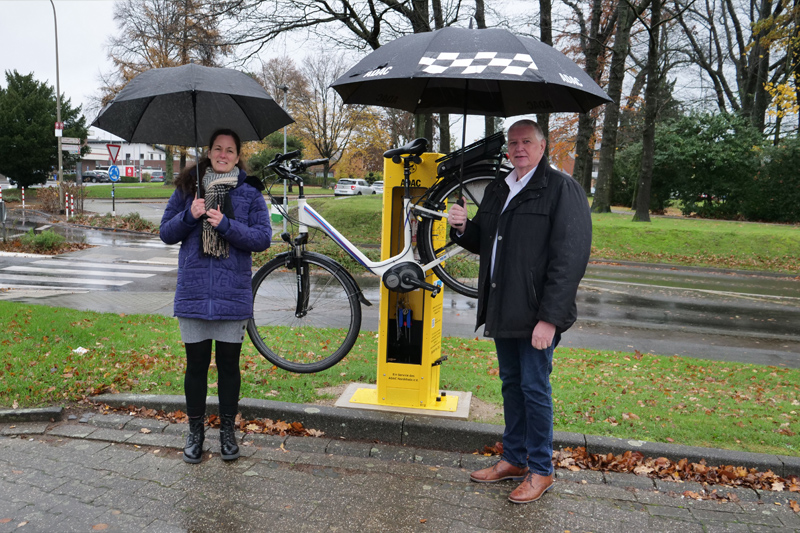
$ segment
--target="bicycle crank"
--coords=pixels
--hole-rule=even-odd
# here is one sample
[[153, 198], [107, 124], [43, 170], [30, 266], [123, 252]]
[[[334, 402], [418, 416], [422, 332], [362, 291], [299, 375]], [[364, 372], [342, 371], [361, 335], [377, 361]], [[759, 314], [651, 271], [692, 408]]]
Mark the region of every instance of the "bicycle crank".
[[412, 262], [405, 262], [394, 266], [387, 270], [383, 276], [383, 284], [390, 290], [401, 293], [404, 293], [419, 289], [427, 290], [431, 292], [431, 296], [434, 297], [440, 292], [441, 287], [425, 282], [425, 275], [420, 265]]

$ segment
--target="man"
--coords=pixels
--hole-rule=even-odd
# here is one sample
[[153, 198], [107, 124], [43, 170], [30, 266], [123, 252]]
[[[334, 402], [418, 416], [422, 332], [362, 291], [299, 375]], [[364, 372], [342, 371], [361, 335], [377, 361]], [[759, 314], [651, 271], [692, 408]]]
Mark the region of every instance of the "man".
[[488, 187], [479, 210], [472, 220], [468, 220], [465, 208], [460, 205], [451, 206], [448, 219], [453, 237], [462, 247], [480, 255], [477, 326], [485, 324], [485, 336], [495, 338], [504, 404], [505, 427], [502, 459], [492, 467], [472, 472], [473, 482], [490, 483], [511, 479], [523, 481], [508, 497], [513, 503], [528, 503], [538, 499], [553, 486], [552, 448], [553, 416], [550, 380], [553, 352], [562, 335], [576, 320], [577, 312], [575, 303], [578, 286], [587, 266], [591, 247], [591, 216], [585, 192], [573, 178], [552, 168], [543, 157], [546, 141], [538, 124], [530, 120], [520, 120], [508, 130], [508, 156], [515, 169], [503, 180], [498, 180]]

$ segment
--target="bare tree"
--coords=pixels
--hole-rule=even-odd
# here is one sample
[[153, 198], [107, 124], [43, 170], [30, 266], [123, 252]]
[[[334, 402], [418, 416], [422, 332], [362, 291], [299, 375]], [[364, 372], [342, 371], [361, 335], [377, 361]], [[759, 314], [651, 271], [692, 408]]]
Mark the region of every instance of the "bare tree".
[[[683, 35], [686, 41], [685, 54], [712, 83], [715, 101], [720, 111], [734, 111], [741, 114], [760, 131], [764, 131], [766, 123], [766, 112], [772, 98], [764, 86], [768, 83], [778, 84], [786, 74], [786, 58], [788, 47], [771, 49], [769, 34], [775, 27], [769, 22], [777, 20], [792, 3], [784, 0], [675, 0], [671, 6], [678, 14], [677, 19], [684, 30]], [[787, 23], [793, 23], [794, 17], [786, 17]]]
[[604, 122], [602, 131], [599, 167], [594, 198], [592, 204], [592, 211], [598, 213], [611, 212], [611, 181], [617, 145], [617, 134], [619, 127], [620, 108], [626, 61], [629, 55], [631, 29], [636, 19], [649, 4], [649, 0], [642, 1], [639, 6], [635, 6], [624, 0], [617, 3], [618, 21], [614, 41], [607, 93], [613, 101], [604, 106]]
[[336, 92], [330, 88], [331, 83], [345, 72], [346, 68], [341, 55], [320, 52], [304, 62], [301, 70], [307, 81], [307, 89], [296, 97], [295, 117], [300, 135], [309, 145], [314, 147], [320, 156], [330, 160], [324, 165], [323, 185], [327, 186], [328, 173], [338, 160], [347, 147], [354, 132], [364, 120], [363, 106], [344, 106], [343, 102]]
[[[618, 14], [616, 10], [608, 13], [608, 5], [604, 5], [602, 0], [592, 0], [589, 13], [588, 24], [581, 4], [570, 0], [563, 1], [572, 8], [580, 29], [579, 38], [580, 48], [585, 58], [585, 71], [596, 82], [602, 86], [602, 79], [608, 56], [608, 43], [614, 32]], [[576, 145], [576, 157], [573, 175], [582, 185], [586, 193], [590, 194], [593, 161], [595, 150], [592, 140], [598, 111], [594, 110], [580, 115]]]
[[[110, 101], [135, 76], [149, 69], [177, 66], [194, 62], [207, 66], [216, 66], [220, 59], [231, 52], [231, 48], [224, 44], [215, 18], [208, 16], [207, 3], [202, 0], [124, 0], [114, 4], [114, 18], [120, 31], [109, 41], [108, 54], [114, 65], [114, 70], [101, 75], [100, 95], [94, 99], [93, 105], [98, 109]], [[168, 146], [166, 150], [167, 172], [172, 170], [172, 148]], [[186, 161], [186, 151], [181, 149], [180, 166], [184, 168]]]

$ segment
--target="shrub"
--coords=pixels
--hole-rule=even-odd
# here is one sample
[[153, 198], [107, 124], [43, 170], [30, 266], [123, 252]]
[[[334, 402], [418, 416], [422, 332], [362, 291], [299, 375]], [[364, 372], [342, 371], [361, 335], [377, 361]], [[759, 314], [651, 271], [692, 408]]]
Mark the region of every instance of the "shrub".
[[46, 230], [39, 234], [35, 234], [32, 228], [28, 233], [24, 234], [20, 239], [24, 245], [33, 247], [36, 251], [51, 251], [59, 247], [65, 241], [65, 237], [50, 230]]
[[[42, 210], [51, 213], [59, 214], [64, 213], [63, 206], [63, 199], [58, 187], [53, 186], [37, 189], [37, 197], [41, 203]], [[72, 195], [74, 199], [76, 212], [83, 212], [83, 193], [82, 195], [83, 185], [77, 185], [76, 183], [64, 182], [62, 188], [64, 193]]]
[[778, 146], [770, 146], [764, 150], [764, 163], [759, 172], [754, 175], [743, 188], [744, 192], [741, 208], [742, 215], [749, 220], [756, 220], [774, 222], [800, 222], [800, 175], [797, 170], [800, 166], [800, 138], [794, 137], [782, 140]]

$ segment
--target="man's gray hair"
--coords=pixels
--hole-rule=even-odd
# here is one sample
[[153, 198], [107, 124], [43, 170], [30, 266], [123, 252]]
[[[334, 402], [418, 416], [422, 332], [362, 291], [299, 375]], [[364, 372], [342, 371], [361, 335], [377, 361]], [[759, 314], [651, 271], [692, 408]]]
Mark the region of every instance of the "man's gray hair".
[[525, 126], [533, 128], [536, 134], [538, 140], [542, 140], [546, 138], [545, 137], [543, 131], [538, 123], [532, 120], [528, 119], [521, 119], [510, 126], [508, 130], [510, 132], [512, 128], [525, 127]]

